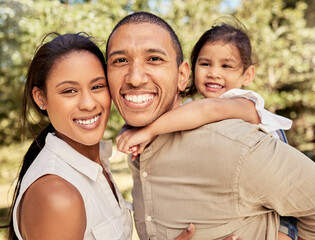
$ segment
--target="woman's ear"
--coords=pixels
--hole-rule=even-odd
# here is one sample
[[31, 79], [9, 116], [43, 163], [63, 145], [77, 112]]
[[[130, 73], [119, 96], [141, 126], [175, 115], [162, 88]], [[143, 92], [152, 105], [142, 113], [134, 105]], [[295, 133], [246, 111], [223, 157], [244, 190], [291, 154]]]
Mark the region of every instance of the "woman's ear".
[[43, 91], [41, 90], [37, 87], [33, 87], [32, 92], [33, 98], [35, 102], [41, 110], [46, 110], [45, 102], [45, 97]]
[[179, 69], [179, 75], [178, 84], [177, 86], [179, 91], [184, 91], [187, 85], [189, 78], [190, 70], [189, 63], [186, 61], [184, 61], [184, 62], [180, 64]]
[[246, 87], [250, 85], [250, 84], [253, 80], [255, 75], [255, 68], [252, 64], [251, 67], [250, 65], [246, 71], [245, 70], [243, 83], [242, 85]]

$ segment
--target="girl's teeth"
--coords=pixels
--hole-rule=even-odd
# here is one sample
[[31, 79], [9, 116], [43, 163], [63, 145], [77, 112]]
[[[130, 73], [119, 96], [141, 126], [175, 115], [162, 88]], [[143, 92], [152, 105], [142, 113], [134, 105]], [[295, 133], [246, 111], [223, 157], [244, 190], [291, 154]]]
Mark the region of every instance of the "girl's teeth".
[[207, 87], [216, 88], [223, 88], [223, 86], [215, 84], [206, 84]]
[[99, 117], [100, 116], [97, 116], [93, 118], [88, 120], [77, 120], [75, 121], [79, 124], [86, 125], [95, 123]]

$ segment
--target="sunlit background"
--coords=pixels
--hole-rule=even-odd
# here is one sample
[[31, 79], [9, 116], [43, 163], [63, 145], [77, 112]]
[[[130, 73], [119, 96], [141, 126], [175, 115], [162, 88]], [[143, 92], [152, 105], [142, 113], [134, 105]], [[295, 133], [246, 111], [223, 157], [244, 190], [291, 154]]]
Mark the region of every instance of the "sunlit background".
[[[187, 61], [193, 45], [205, 30], [209, 28], [219, 18], [233, 13], [246, 27], [251, 38], [256, 60], [256, 77], [249, 88], [258, 92], [264, 97], [267, 109], [273, 112], [292, 119], [294, 123], [291, 130], [286, 132], [290, 144], [315, 160], [315, 75], [314, 71], [315, 61], [315, 1], [311, 0], [200, 0], [95, 0], [0, 0], [0, 159], [0, 224], [4, 226], [7, 222], [7, 214], [11, 199], [11, 193], [14, 187], [14, 180], [24, 154], [30, 143], [31, 135], [22, 141], [22, 135], [20, 121], [22, 91], [28, 65], [36, 47], [44, 34], [52, 31], [62, 33], [83, 31], [95, 37], [100, 47], [104, 53], [106, 40], [114, 25], [124, 16], [135, 11], [150, 11], [167, 20], [177, 33], [182, 44], [184, 53]], [[112, 159], [112, 171], [120, 189], [127, 200], [132, 201], [130, 194], [132, 180], [123, 154], [114, 151]], [[109, 139], [115, 137], [124, 123], [113, 105], [110, 120], [104, 138]], [[35, 116], [34, 121], [34, 128], [38, 131], [47, 123], [42, 120], [38, 126]], [[0, 240], [5, 239], [4, 229], [0, 233]], [[135, 233], [134, 239], [138, 239]]]

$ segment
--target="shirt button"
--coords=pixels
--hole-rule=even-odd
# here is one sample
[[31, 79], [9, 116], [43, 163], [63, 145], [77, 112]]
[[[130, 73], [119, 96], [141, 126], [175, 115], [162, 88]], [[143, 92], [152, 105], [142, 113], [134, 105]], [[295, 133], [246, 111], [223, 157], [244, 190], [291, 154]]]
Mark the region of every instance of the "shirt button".
[[149, 223], [150, 222], [152, 221], [152, 217], [151, 216], [147, 216], [146, 219]]
[[147, 177], [148, 175], [148, 174], [145, 170], [142, 174], [143, 177]]

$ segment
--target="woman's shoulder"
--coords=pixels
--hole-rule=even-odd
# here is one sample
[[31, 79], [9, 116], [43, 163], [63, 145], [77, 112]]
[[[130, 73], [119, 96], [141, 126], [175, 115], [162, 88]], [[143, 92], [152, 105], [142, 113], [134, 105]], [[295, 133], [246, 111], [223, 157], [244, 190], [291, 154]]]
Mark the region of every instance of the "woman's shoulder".
[[33, 182], [23, 196], [23, 200], [20, 205], [22, 232], [23, 230], [28, 232], [28, 234], [33, 234], [32, 230], [32, 226], [41, 226], [38, 228], [42, 233], [47, 235], [54, 234], [54, 231], [58, 232], [67, 226], [74, 230], [82, 231], [72, 224], [75, 223], [84, 228], [86, 223], [84, 202], [80, 193], [73, 185], [57, 175], [46, 175]]
[[[47, 204], [48, 207], [55, 208], [54, 204], [58, 202], [58, 208], [66, 207], [69, 205], [71, 206], [73, 203], [83, 201], [80, 193], [76, 187], [66, 180], [59, 176], [51, 174], [48, 174], [41, 177], [30, 185], [28, 189], [25, 193], [25, 196], [29, 195], [37, 197], [33, 200], [40, 202], [37, 204], [41, 204], [41, 200], [42, 201]], [[60, 209], [55, 209], [58, 210]]]

